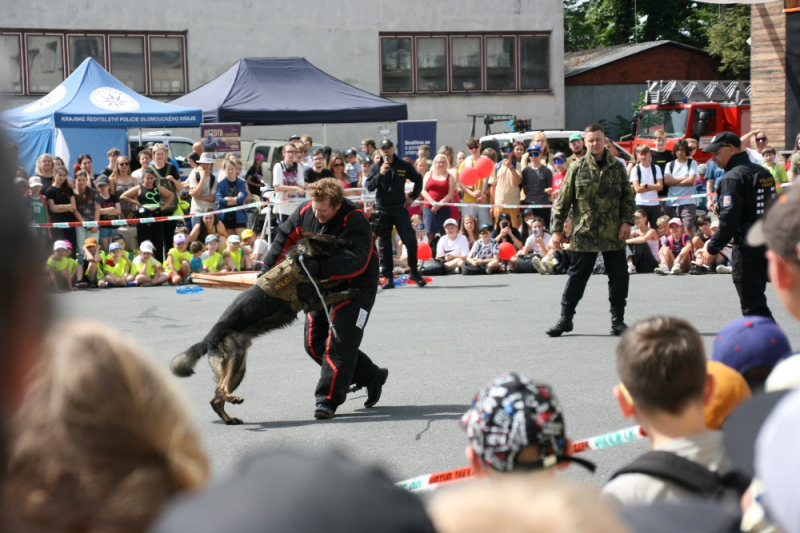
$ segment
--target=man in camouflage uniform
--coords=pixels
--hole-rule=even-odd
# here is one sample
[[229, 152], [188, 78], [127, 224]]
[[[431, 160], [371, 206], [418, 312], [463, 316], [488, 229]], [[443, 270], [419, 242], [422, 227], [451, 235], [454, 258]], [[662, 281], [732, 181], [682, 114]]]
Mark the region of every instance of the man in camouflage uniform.
[[629, 183], [625, 168], [604, 147], [605, 135], [601, 125], [593, 124], [586, 128], [584, 139], [588, 149], [586, 154], [571, 164], [561, 187], [554, 211], [553, 230], [551, 242], [557, 249], [561, 247], [563, 240], [563, 224], [572, 209], [573, 229], [570, 243], [571, 263], [567, 273], [568, 279], [561, 301], [562, 310], [560, 320], [545, 332], [553, 338], [573, 330], [572, 318], [584, 292], [586, 284], [592, 273], [598, 251], [602, 253], [609, 282], [609, 297], [612, 319], [611, 335], [621, 335], [627, 327], [623, 320], [629, 282], [625, 253], [625, 241], [630, 236], [635, 206], [635, 195]]

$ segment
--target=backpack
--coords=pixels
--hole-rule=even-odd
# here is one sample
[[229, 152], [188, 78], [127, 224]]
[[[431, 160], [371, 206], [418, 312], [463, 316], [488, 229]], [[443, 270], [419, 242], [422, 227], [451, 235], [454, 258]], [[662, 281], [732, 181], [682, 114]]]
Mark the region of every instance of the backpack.
[[734, 507], [738, 510], [740, 498], [750, 485], [751, 479], [737, 470], [729, 470], [713, 472], [702, 465], [673, 453], [662, 451], [651, 451], [641, 456], [628, 465], [614, 473], [610, 479], [613, 479], [621, 475], [635, 473], [648, 475], [660, 480], [676, 484], [700, 497]]
[[[667, 173], [667, 169], [669, 168], [671, 174], [674, 169], [674, 164], [678, 159], [673, 159], [665, 164], [665, 166], [662, 172], [662, 176], [665, 177]], [[661, 191], [658, 191], [660, 197], [666, 197], [669, 195], [668, 192], [669, 187], [665, 184]], [[689, 165], [686, 167], [690, 169], [693, 162], [693, 158], [687, 158], [686, 164]]]

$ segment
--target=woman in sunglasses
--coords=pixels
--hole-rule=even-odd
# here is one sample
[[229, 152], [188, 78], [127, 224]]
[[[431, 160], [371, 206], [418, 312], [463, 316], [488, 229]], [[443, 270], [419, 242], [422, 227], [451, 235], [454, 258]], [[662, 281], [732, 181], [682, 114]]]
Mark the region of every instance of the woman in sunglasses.
[[[132, 176], [130, 159], [128, 156], [122, 155], [117, 158], [115, 168], [109, 177], [110, 189], [119, 199], [126, 192], [139, 184], [138, 180]], [[131, 203], [121, 201], [120, 203], [122, 210], [122, 218], [135, 218], [135, 211], [134, 207]]]

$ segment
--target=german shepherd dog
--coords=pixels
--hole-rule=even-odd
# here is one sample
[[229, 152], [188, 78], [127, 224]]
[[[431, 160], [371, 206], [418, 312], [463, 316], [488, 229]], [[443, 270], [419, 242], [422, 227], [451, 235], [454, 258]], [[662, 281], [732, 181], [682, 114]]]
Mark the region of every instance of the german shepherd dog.
[[[252, 343], [252, 339], [274, 330], [288, 326], [295, 321], [300, 311], [317, 310], [353, 298], [359, 290], [353, 289], [325, 295], [323, 303], [300, 263], [302, 259], [318, 259], [335, 255], [337, 251], [350, 245], [349, 241], [322, 234], [304, 233], [302, 239], [286, 253], [284, 260], [259, 278], [256, 285], [241, 293], [224, 312], [205, 338], [174, 358], [171, 363], [171, 370], [176, 376], [187, 377], [194, 374], [194, 367], [199, 359], [206, 353], [218, 383], [215, 394], [210, 403], [217, 415], [228, 425], [242, 424], [241, 420], [228, 415], [224, 408], [225, 402], [240, 404], [245, 399], [231, 394], [240, 384], [245, 374], [247, 350]], [[331, 288], [339, 282], [317, 282], [321, 288]]]

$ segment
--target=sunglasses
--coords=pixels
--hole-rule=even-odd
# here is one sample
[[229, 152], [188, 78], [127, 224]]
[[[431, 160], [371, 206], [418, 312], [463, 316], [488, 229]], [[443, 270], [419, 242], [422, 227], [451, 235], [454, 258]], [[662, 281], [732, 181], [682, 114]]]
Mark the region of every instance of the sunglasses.
[[554, 162], [557, 164], [561, 164], [565, 163], [565, 160], [563, 159], [554, 159]]
[[335, 167], [343, 167], [346, 166], [342, 163], [336, 163], [332, 166]]
[[756, 141], [759, 142], [765, 142], [769, 139], [765, 137], [759, 137], [761, 138], [756, 138]]
[[117, 162], [118, 166], [128, 166], [131, 164], [128, 162]]
[[468, 146], [467, 148], [470, 150], [475, 150], [481, 148], [478, 146]]

